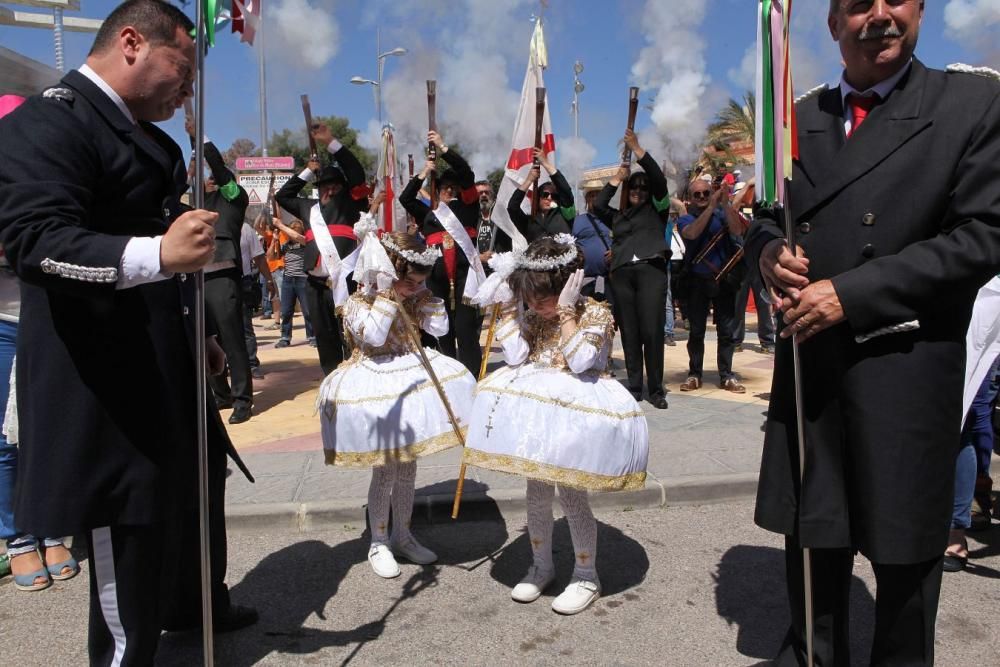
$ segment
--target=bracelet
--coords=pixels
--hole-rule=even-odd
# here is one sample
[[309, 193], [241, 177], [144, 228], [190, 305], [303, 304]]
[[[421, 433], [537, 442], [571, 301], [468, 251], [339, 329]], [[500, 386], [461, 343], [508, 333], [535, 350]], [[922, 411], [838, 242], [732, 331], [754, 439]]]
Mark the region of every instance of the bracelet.
[[576, 319], [576, 309], [571, 306], [559, 306], [557, 310], [559, 315], [560, 326], [561, 325], [571, 321], [575, 323]]

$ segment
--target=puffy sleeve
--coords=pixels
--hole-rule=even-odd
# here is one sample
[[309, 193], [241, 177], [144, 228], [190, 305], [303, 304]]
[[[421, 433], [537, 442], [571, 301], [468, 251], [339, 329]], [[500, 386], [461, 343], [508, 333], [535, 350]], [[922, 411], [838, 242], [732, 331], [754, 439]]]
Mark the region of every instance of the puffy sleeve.
[[398, 309], [396, 302], [380, 295], [370, 303], [361, 293], [355, 293], [346, 303], [344, 307], [344, 324], [356, 338], [371, 346], [376, 347], [383, 345], [387, 338]]
[[500, 319], [496, 334], [496, 339], [502, 347], [506, 363], [511, 366], [518, 366], [526, 360], [530, 351], [525, 335], [525, 329], [520, 307], [516, 304], [506, 304], [501, 308]]
[[432, 336], [437, 337], [443, 336], [447, 334], [449, 329], [449, 323], [444, 302], [441, 298], [435, 297], [431, 297], [426, 299], [421, 303], [418, 311], [420, 320], [420, 328]]
[[603, 346], [610, 342], [613, 336], [613, 323], [611, 309], [606, 303], [600, 303], [589, 299], [578, 323], [578, 329], [562, 346], [563, 355], [571, 372], [575, 374], [583, 373], [601, 362]]

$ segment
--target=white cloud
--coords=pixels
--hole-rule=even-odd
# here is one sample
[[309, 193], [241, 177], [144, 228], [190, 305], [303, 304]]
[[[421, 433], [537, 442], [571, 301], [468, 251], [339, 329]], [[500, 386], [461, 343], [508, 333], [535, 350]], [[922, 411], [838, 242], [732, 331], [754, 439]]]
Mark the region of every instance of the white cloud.
[[276, 50], [268, 46], [268, 52], [280, 53], [287, 59], [307, 68], [316, 69], [323, 67], [338, 53], [340, 45], [340, 28], [333, 14], [333, 3], [329, 1], [313, 4], [308, 0], [278, 0], [268, 15], [275, 29], [271, 34], [277, 37]]
[[947, 35], [967, 48], [977, 53], [984, 60], [980, 64], [1000, 67], [1000, 39], [997, 34], [1000, 30], [1000, 0], [950, 0], [944, 8], [944, 16]]

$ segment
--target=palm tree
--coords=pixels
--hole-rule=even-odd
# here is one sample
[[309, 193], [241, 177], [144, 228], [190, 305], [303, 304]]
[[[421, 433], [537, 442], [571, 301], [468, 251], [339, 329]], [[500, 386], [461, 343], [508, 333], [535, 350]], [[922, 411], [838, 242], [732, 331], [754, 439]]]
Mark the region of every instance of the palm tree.
[[708, 141], [720, 149], [725, 145], [740, 142], [753, 143], [755, 134], [755, 96], [753, 91], [746, 91], [743, 96], [743, 103], [731, 98], [726, 106], [717, 113], [715, 122], [708, 127]]

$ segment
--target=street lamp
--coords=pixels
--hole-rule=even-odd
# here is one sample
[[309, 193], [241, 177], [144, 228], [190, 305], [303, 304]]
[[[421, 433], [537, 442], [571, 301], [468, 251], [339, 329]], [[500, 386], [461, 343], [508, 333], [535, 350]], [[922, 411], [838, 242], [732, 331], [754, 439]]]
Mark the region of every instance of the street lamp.
[[385, 59], [391, 56], [401, 56], [407, 53], [406, 49], [401, 47], [397, 47], [389, 51], [384, 52], [380, 52], [380, 29], [377, 33], [376, 53], [377, 51], [377, 80], [366, 79], [360, 76], [355, 76], [350, 79], [351, 83], [359, 85], [372, 85], [374, 90], [376, 109], [380, 128], [382, 125], [382, 114], [381, 91]]
[[572, 109], [574, 117], [574, 136], [579, 139], [579, 94], [583, 92], [585, 88], [584, 84], [580, 80], [579, 75], [585, 70], [582, 62], [578, 60], [574, 65], [574, 96], [572, 105]]

